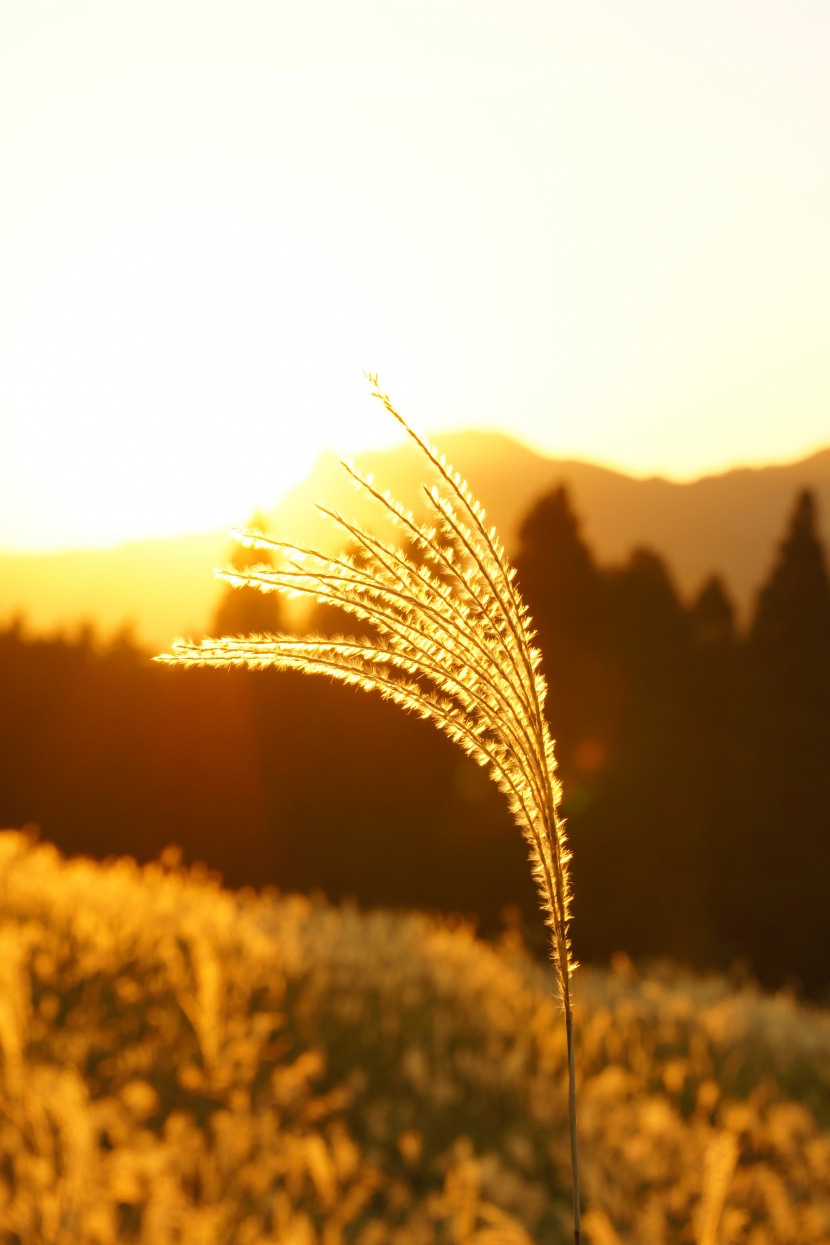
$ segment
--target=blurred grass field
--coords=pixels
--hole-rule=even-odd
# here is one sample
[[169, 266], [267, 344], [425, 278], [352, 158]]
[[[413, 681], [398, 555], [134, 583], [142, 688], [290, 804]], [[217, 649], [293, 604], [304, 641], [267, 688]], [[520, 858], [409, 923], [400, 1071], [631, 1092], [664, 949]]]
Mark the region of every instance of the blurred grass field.
[[[206, 872], [181, 870], [172, 851], [155, 865], [62, 859], [52, 847], [10, 830], [0, 837], [0, 1240], [11, 1245], [174, 1245], [333, 1245], [352, 1241], [367, 1245], [521, 1245], [569, 1240], [570, 1198], [564, 1036], [549, 970], [529, 958], [512, 932], [496, 947], [480, 942], [463, 923], [326, 906], [304, 898], [225, 891]], [[580, 970], [576, 976], [579, 1100], [586, 1238], [595, 1245], [691, 1245], [704, 1239], [757, 1245], [826, 1245], [830, 1240], [830, 1014], [718, 978], [692, 979], [665, 966], [643, 977], [624, 960], [607, 972]]]

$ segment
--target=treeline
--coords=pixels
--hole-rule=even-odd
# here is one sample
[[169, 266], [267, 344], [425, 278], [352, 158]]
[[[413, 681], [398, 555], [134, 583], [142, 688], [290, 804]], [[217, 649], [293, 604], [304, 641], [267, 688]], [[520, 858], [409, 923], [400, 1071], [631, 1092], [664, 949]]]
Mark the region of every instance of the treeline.
[[[557, 747], [574, 856], [575, 950], [582, 961], [603, 961], [619, 949], [636, 958], [666, 956], [695, 966], [744, 966], [766, 984], [796, 983], [813, 994], [830, 988], [827, 886], [830, 879], [830, 585], [810, 494], [802, 494], [747, 627], [738, 631], [726, 587], [713, 578], [691, 604], [680, 601], [664, 562], [653, 552], [637, 549], [623, 567], [599, 567], [582, 538], [567, 494], [560, 488], [541, 500], [522, 525], [517, 562], [520, 584], [536, 623], [550, 689], [548, 709]], [[521, 922], [531, 940], [544, 945], [523, 844], [500, 796], [482, 773], [429, 725], [367, 694], [291, 673], [195, 670], [158, 667], [124, 637], [102, 649], [91, 637], [32, 639], [17, 625], [0, 634], [0, 825], [35, 824], [64, 851], [151, 859], [170, 843], [221, 873], [228, 884], [322, 891], [336, 901], [352, 895], [361, 904], [424, 907], [476, 915], [483, 933], [495, 933], [504, 919]], [[282, 629], [279, 599], [242, 589], [224, 597], [214, 623], [220, 634]], [[320, 607], [308, 627], [330, 632], [354, 630], [351, 621]]]
[[624, 567], [599, 568], [582, 540], [565, 492], [560, 489], [540, 502], [524, 524], [518, 576], [535, 617], [551, 690], [549, 712], [563, 775], [572, 837], [579, 928], [574, 941], [589, 961], [618, 945], [634, 956], [668, 955], [687, 963], [725, 967], [743, 958], [765, 984], [797, 983], [814, 992], [830, 986], [828, 885], [830, 881], [830, 586], [811, 494], [802, 493], [747, 628], [739, 635], [726, 587], [715, 577], [705, 584], [696, 600], [684, 607], [659, 556], [637, 549]]

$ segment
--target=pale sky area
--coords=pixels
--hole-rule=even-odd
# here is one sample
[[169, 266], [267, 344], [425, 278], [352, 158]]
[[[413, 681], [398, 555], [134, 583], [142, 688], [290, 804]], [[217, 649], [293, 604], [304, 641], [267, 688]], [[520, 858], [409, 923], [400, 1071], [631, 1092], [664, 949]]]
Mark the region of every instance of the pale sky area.
[[326, 446], [345, 453], [398, 439], [361, 373], [374, 370], [400, 410], [422, 429], [501, 428], [543, 452], [683, 479], [741, 464], [795, 459], [830, 442], [830, 4], [749, 0], [419, 1], [316, 0], [221, 3], [37, 3], [0, 6], [0, 548], [66, 548], [214, 528], [247, 520], [255, 506], [272, 507]]

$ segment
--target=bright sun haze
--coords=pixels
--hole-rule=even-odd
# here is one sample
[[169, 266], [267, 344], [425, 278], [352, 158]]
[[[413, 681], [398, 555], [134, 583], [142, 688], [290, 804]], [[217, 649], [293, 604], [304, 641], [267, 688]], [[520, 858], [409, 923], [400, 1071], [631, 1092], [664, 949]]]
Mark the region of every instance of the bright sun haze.
[[60, 548], [227, 527], [277, 503], [325, 447], [348, 453], [398, 439], [369, 398], [361, 370], [376, 371], [402, 411], [422, 428], [501, 428], [543, 452], [683, 479], [735, 465], [796, 458], [830, 441], [830, 238], [828, 8], [775, 0], [747, 12], [712, 1], [666, 6], [597, 0], [580, 7], [530, 0], [391, 6], [368, 0], [277, 5], [251, 0], [242, 13], [212, 2], [113, 6], [94, 0], [71, 6], [47, 2], [5, 7], [0, 18], [0, 157], [4, 173], [0, 230], [0, 549]]
[[273, 233], [257, 222], [218, 218], [193, 222], [183, 219], [126, 226], [93, 240], [49, 277], [18, 333], [7, 377], [10, 397], [18, 416], [11, 427], [11, 451], [28, 488], [10, 519], [22, 544], [49, 544], [56, 536], [79, 545], [110, 544], [134, 535], [160, 535], [228, 526], [248, 518], [254, 507], [269, 508], [306, 475], [321, 451], [333, 445], [345, 453], [389, 435], [355, 362], [385, 338], [384, 326], [361, 291], [360, 275], [347, 272], [333, 255], [320, 255], [302, 234]]

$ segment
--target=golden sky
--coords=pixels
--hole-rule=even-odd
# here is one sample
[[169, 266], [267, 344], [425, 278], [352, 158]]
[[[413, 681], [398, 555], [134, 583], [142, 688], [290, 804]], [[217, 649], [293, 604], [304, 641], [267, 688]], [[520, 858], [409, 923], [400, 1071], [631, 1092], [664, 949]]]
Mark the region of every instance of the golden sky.
[[682, 479], [737, 464], [792, 459], [830, 442], [830, 5], [802, 0], [583, 0], [304, 1], [25, 2], [0, 10], [0, 548], [57, 548], [219, 527], [248, 519], [254, 506], [271, 507], [326, 446], [345, 453], [395, 438], [360, 373], [374, 369], [400, 409], [421, 428], [497, 427], [544, 451]]

